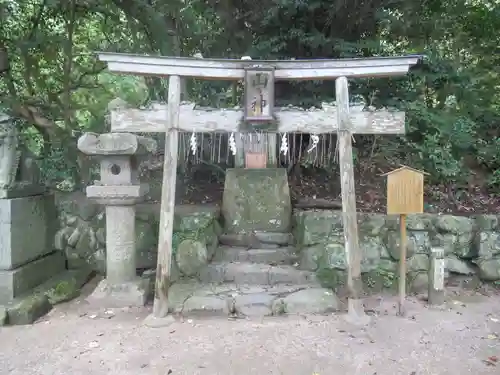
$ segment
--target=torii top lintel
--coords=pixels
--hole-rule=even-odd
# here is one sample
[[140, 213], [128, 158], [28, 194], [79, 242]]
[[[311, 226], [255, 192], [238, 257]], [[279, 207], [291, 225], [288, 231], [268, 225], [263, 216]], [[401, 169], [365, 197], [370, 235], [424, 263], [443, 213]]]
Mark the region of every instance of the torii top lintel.
[[245, 67], [260, 65], [271, 66], [275, 69], [274, 75], [276, 80], [303, 80], [334, 79], [341, 76], [350, 77], [384, 77], [405, 75], [411, 67], [417, 64], [422, 57], [418, 55], [345, 59], [290, 60], [242, 60], [154, 56], [116, 53], [98, 52], [99, 60], [107, 63], [109, 71], [118, 73], [159, 76], [177, 75], [183, 77], [194, 77], [210, 79], [231, 80], [244, 79]]
[[[157, 76], [195, 77], [205, 79], [234, 80], [245, 79], [245, 69], [258, 66], [273, 67], [274, 80], [308, 80], [335, 79], [339, 77], [381, 77], [405, 75], [411, 67], [419, 62], [421, 56], [384, 57], [349, 59], [289, 60], [250, 60], [190, 58], [151, 56], [111, 53], [98, 53], [99, 59], [107, 63], [109, 71], [118, 73]], [[158, 105], [148, 109], [116, 109], [111, 111], [111, 127], [113, 132], [164, 132], [171, 128], [187, 132], [236, 132], [241, 131], [239, 123], [243, 116], [242, 110], [208, 110], [198, 109], [190, 104], [175, 105], [180, 119], [178, 124], [174, 127], [166, 122], [169, 111], [166, 105]], [[326, 133], [338, 131], [337, 114], [338, 110], [336, 108], [326, 111], [293, 111], [276, 109], [274, 113], [280, 124], [275, 131], [286, 133], [291, 132]], [[405, 134], [405, 113], [396, 111], [367, 111], [359, 107], [350, 107], [349, 114], [351, 131], [355, 133], [372, 134]]]

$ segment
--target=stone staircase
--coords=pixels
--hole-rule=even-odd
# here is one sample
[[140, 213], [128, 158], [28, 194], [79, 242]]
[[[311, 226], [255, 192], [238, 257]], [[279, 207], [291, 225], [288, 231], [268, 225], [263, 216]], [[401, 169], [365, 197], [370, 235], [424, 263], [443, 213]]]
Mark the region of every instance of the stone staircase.
[[249, 243], [248, 236], [236, 235], [220, 235], [219, 242], [213, 261], [200, 271], [196, 281], [181, 280], [170, 287], [169, 298], [171, 311], [184, 316], [201, 315], [253, 316], [267, 316], [288, 313], [326, 313], [338, 310], [340, 306], [339, 300], [331, 290], [322, 288], [314, 273], [297, 269], [298, 261], [291, 234], [262, 232], [254, 232], [253, 243]]

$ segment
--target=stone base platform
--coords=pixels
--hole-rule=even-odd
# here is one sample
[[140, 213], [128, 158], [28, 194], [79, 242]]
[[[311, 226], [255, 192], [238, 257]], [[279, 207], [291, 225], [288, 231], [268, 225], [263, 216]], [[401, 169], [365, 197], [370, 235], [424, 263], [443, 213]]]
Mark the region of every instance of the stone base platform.
[[29, 293], [23, 295], [0, 307], [0, 326], [5, 324], [14, 325], [24, 325], [32, 323], [50, 311], [54, 305], [71, 300], [79, 295], [81, 287], [89, 280], [92, 275], [91, 269], [83, 269], [76, 270], [66, 270], [56, 275], [34, 289]]
[[27, 197], [39, 195], [44, 194], [47, 190], [46, 188], [36, 185], [24, 184], [26, 185], [19, 185], [14, 188], [8, 189], [0, 189], [0, 199], [9, 199]]
[[107, 308], [140, 307], [145, 305], [151, 293], [150, 290], [150, 281], [142, 278], [137, 278], [137, 280], [116, 285], [110, 284], [108, 280], [102, 280], [93, 292], [87, 299], [87, 302], [95, 306], [104, 306]]
[[193, 281], [182, 281], [172, 285], [169, 291], [169, 309], [171, 313], [183, 316], [226, 316], [257, 317], [299, 313], [312, 314], [324, 314], [338, 311], [343, 309], [342, 303], [331, 290], [312, 285], [290, 285], [286, 284], [270, 285], [241, 285], [229, 283], [215, 284], [206, 284]]
[[52, 223], [55, 223], [56, 215], [54, 201], [54, 196], [50, 194], [10, 199], [0, 199], [0, 270], [12, 270], [22, 266], [43, 256], [53, 252], [53, 240], [54, 236]]
[[12, 270], [0, 270], [0, 303], [7, 303], [18, 297], [23, 295], [31, 289], [44, 282], [52, 275], [56, 275], [65, 269], [65, 258], [62, 252], [57, 251]]

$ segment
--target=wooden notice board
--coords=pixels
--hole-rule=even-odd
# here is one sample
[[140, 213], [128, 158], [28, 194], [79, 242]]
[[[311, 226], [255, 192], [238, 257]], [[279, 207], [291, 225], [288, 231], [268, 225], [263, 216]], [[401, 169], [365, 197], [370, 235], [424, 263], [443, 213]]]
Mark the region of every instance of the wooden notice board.
[[399, 168], [385, 174], [383, 175], [387, 177], [387, 214], [405, 214], [422, 213], [424, 206], [424, 177], [427, 173], [405, 166]]
[[382, 176], [387, 176], [387, 214], [398, 214], [400, 218], [400, 248], [399, 271], [399, 306], [398, 313], [401, 317], [405, 315], [406, 281], [406, 259], [407, 251], [406, 214], [423, 213], [424, 181], [424, 175], [427, 173], [405, 166], [401, 167], [385, 174]]

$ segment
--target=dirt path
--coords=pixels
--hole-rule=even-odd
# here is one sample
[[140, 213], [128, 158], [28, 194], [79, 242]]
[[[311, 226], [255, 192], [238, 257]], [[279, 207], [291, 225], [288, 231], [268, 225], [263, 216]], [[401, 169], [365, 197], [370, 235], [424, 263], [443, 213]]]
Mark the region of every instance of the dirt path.
[[500, 359], [495, 363], [496, 357], [500, 357], [500, 296], [463, 299], [465, 303], [450, 301], [447, 311], [429, 310], [416, 300], [409, 301], [408, 318], [395, 317], [394, 300], [385, 299], [377, 309], [379, 315], [373, 317], [372, 323], [367, 329], [352, 329], [339, 316], [271, 318], [261, 321], [214, 319], [195, 319], [177, 323], [167, 328], [148, 328], [140, 324], [150, 309], [94, 311], [85, 302], [75, 301], [53, 310], [48, 317], [32, 326], [0, 328], [0, 373], [16, 375], [94, 375], [99, 374], [134, 375], [259, 374], [311, 375], [316, 373], [321, 375], [344, 374], [348, 375], [441, 374], [500, 374]]

